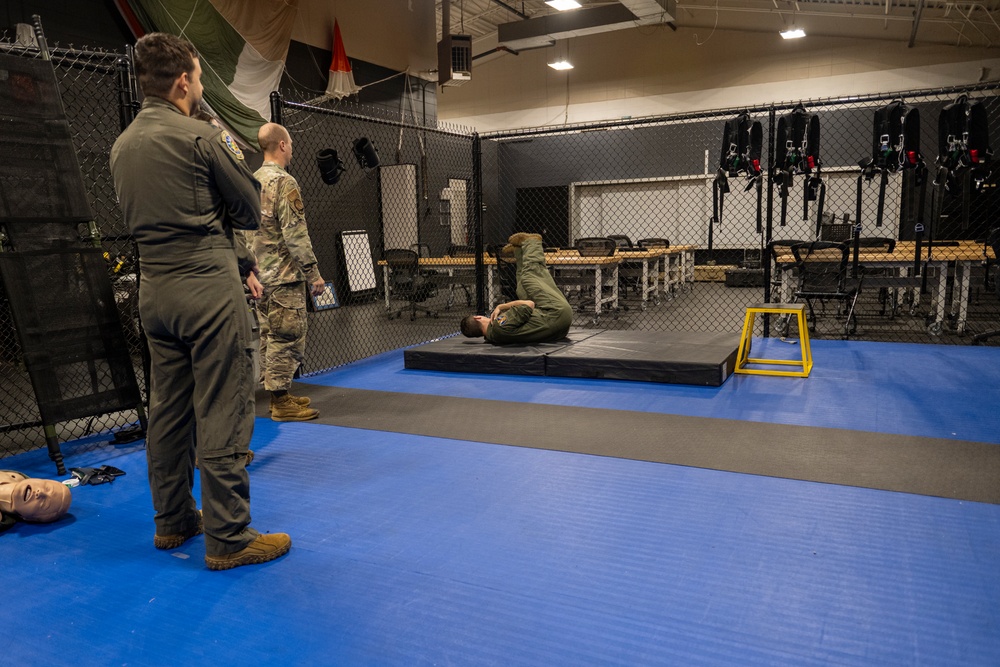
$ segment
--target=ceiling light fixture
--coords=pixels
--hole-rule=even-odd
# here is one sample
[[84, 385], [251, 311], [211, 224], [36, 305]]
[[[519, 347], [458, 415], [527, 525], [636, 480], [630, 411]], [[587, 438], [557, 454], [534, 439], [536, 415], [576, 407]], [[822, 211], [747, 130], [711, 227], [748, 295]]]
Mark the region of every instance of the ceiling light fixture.
[[804, 30], [800, 28], [792, 28], [780, 32], [781, 37], [785, 39], [791, 39], [802, 38], [806, 36], [806, 34]]
[[582, 6], [575, 0], [546, 0], [545, 4], [550, 6], [559, 11], [563, 11], [580, 8]]
[[573, 68], [572, 64], [566, 60], [561, 60], [549, 63], [548, 62], [548, 66], [556, 70], [568, 70]]

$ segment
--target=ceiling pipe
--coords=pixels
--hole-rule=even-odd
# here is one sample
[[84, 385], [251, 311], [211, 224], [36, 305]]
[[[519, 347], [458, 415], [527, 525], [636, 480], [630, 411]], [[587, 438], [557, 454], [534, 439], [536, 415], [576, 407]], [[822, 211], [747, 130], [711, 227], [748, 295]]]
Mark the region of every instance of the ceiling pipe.
[[916, 35], [921, 18], [925, 2], [924, 0], [919, 0], [916, 8], [910, 36], [907, 44], [908, 48], [913, 48], [915, 44]]
[[492, 0], [493, 3], [500, 6], [514, 14], [522, 19], [528, 19], [529, 16], [518, 10], [499, 0]]
[[520, 55], [520, 51], [512, 49], [502, 45], [486, 51], [477, 55], [472, 56], [473, 61], [497, 52], [504, 52], [512, 54], [516, 56]]

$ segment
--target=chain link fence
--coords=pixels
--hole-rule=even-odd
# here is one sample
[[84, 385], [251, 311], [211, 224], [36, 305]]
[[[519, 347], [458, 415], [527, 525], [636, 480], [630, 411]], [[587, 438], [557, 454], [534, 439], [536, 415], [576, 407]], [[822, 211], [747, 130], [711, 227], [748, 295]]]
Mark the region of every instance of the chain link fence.
[[[934, 186], [940, 112], [961, 94], [985, 104], [992, 137], [1000, 136], [1000, 101], [994, 85], [838, 100], [802, 101], [803, 111], [820, 119], [819, 172], [793, 174], [784, 197], [775, 170], [778, 129], [791, 104], [478, 135], [467, 129], [439, 126], [402, 97], [398, 109], [334, 102], [289, 87], [273, 99], [272, 115], [290, 130], [296, 155], [290, 170], [300, 183], [314, 249], [330, 289], [310, 315], [304, 376], [458, 332], [462, 316], [488, 312], [497, 301], [512, 298], [512, 268], [501, 251], [510, 233], [541, 233], [553, 273], [575, 308], [575, 327], [683, 331], [740, 331], [746, 306], [788, 297], [788, 272], [775, 265], [768, 249], [771, 240], [849, 239], [860, 224], [860, 235], [913, 244], [922, 222], [922, 275], [914, 287], [862, 289], [852, 339], [968, 345], [970, 332], [993, 327], [1000, 318], [1000, 303], [985, 285], [985, 234], [995, 219], [995, 173], [968, 193]], [[101, 242], [139, 382], [144, 390], [132, 241], [117, 206], [108, 166], [108, 151], [133, 111], [127, 55], [55, 49], [53, 60], [93, 211], [97, 234], [81, 233], [81, 243]], [[929, 169], [921, 187], [909, 172], [887, 174], [881, 198], [882, 178], [862, 178], [859, 161], [872, 157], [874, 112], [899, 96], [921, 115], [920, 148]], [[6, 303], [0, 303], [0, 352], [8, 379], [0, 393], [0, 457], [42, 445], [41, 425]], [[732, 175], [720, 202], [716, 185], [726, 122], [744, 111], [761, 126], [761, 179]], [[61, 441], [134, 424], [137, 414], [125, 412], [58, 425]], [[841, 337], [844, 315], [831, 303], [817, 305], [816, 337]], [[318, 153], [335, 150], [344, 168], [321, 174]], [[3, 39], [0, 52], [35, 58], [38, 53]], [[912, 271], [903, 262], [866, 267], [870, 273]], [[596, 250], [607, 237], [616, 246], [607, 257]], [[771, 322], [769, 333], [785, 333]]]
[[[75, 231], [75, 243], [82, 247], [100, 245], [104, 253], [117, 307], [141, 392], [145, 391], [137, 308], [137, 291], [132, 243], [117, 203], [108, 162], [111, 147], [123, 127], [121, 83], [126, 62], [122, 54], [61, 48], [56, 44], [48, 47], [93, 216], [93, 225], [80, 225]], [[29, 377], [25, 368], [5, 289], [0, 291], [0, 362], [5, 380], [0, 387], [0, 457], [43, 446], [46, 438]], [[55, 437], [63, 441], [111, 431], [138, 422], [138, 413], [132, 410], [56, 424]], [[42, 59], [45, 53], [33, 42], [3, 32], [0, 36], [0, 54], [21, 58]], [[93, 383], [84, 364], [77, 379], [63, 379], [65, 392], [84, 391]], [[5, 237], [3, 251], [16, 250]]]
[[[305, 204], [310, 235], [324, 278], [333, 284], [339, 306], [316, 311], [310, 316], [304, 375], [457, 332], [460, 318], [476, 311], [478, 288], [475, 245], [475, 200], [474, 135], [427, 125], [407, 107], [400, 110], [310, 100], [310, 94], [292, 90], [279, 97], [277, 121], [286, 126], [292, 137], [295, 155], [289, 169], [299, 183]], [[316, 161], [319, 151], [335, 150], [344, 167], [335, 184], [323, 181]], [[444, 265], [444, 257], [461, 257], [457, 264]]]
[[[850, 338], [878, 341], [969, 344], [971, 332], [993, 327], [998, 319], [998, 302], [985, 280], [987, 231], [996, 224], [996, 171], [968, 187], [937, 188], [938, 124], [943, 109], [962, 95], [984, 104], [992, 137], [1000, 136], [1000, 105], [996, 83], [964, 89], [918, 91], [844, 100], [803, 101], [803, 112], [818, 119], [820, 140], [816, 163], [808, 174], [795, 170], [782, 189], [777, 167], [782, 149], [776, 137], [796, 104], [718, 111], [484, 135], [483, 168], [484, 233], [488, 244], [499, 243], [513, 230], [540, 233], [549, 248], [557, 283], [562, 276], [577, 313], [575, 326], [680, 331], [740, 331], [747, 305], [793, 297], [795, 276], [774, 266], [770, 241], [851, 240], [857, 229], [863, 242], [872, 237], [892, 239], [899, 249], [890, 256], [874, 257], [862, 247], [860, 268], [874, 286], [883, 275], [912, 274], [918, 225], [922, 224], [921, 279], [860, 290]], [[870, 178], [861, 176], [860, 162], [873, 157], [874, 113], [898, 97], [920, 115], [920, 151], [928, 169], [922, 178], [911, 168]], [[745, 171], [728, 178], [728, 194], [713, 190], [721, 161], [725, 123], [743, 113], [760, 124], [762, 178], [754, 180]], [[581, 238], [610, 237], [619, 245], [618, 284], [579, 286], [578, 269], [560, 266], [559, 253], [572, 257]], [[816, 337], [844, 337], [847, 310], [840, 301], [816, 302]], [[625, 248], [653, 243], [665, 239], [675, 254], [653, 261]], [[693, 260], [693, 270], [688, 272], [684, 259]]]

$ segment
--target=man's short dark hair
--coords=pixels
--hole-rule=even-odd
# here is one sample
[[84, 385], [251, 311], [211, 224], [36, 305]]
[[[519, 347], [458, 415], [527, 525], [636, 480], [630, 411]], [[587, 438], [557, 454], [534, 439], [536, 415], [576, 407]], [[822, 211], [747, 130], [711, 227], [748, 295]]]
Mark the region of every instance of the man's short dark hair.
[[135, 43], [134, 60], [136, 73], [140, 87], [144, 95], [166, 98], [177, 78], [185, 72], [191, 74], [195, 68], [194, 59], [198, 57], [197, 51], [190, 41], [167, 33], [155, 32], [144, 36]]
[[476, 319], [476, 315], [469, 315], [462, 319], [460, 326], [460, 330], [463, 335], [471, 338], [482, 337], [483, 335], [482, 327]]

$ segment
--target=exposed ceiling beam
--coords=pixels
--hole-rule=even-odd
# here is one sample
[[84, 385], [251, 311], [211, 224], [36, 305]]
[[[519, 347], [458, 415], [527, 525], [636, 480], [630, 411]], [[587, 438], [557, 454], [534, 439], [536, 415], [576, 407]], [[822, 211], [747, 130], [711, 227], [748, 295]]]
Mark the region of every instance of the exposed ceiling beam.
[[[791, 22], [807, 23], [807, 31], [816, 36], [888, 40], [915, 44], [918, 37], [921, 45], [948, 44], [959, 47], [993, 47], [1000, 42], [1000, 0], [681, 0], [667, 12], [672, 18], [665, 20], [642, 19], [647, 14], [662, 14], [661, 0], [579, 0], [584, 7], [570, 12], [555, 12], [541, 0], [437, 0], [438, 16], [446, 2], [453, 7], [452, 15], [455, 32], [471, 35], [474, 43], [488, 50], [503, 42], [499, 34], [499, 26], [538, 22], [561, 15], [566, 16], [606, 8], [619, 11], [626, 9], [638, 19], [630, 25], [626, 20], [613, 27], [590, 25], [584, 33], [570, 31], [555, 37], [547, 30], [548, 40], [535, 39], [535, 47], [567, 38], [647, 24], [654, 24], [683, 29], [714, 27], [724, 31], [751, 32], [769, 32]], [[515, 42], [506, 44], [515, 49], [532, 48]]]
[[674, 20], [674, 0], [623, 0], [619, 3], [596, 5], [571, 11], [545, 15], [522, 21], [499, 24], [497, 36], [499, 43], [515, 49], [535, 48], [554, 44], [557, 40], [625, 29], [637, 26], [667, 23]]

